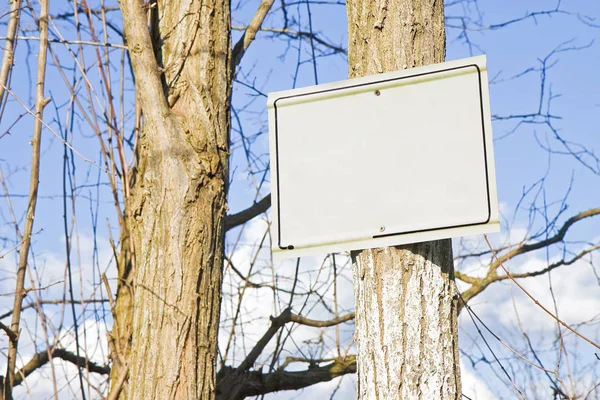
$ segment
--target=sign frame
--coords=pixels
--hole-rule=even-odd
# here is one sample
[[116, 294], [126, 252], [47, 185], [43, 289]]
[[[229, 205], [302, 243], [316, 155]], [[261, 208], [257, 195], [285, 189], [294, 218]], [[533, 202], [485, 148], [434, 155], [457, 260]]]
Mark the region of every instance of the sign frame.
[[[273, 222], [271, 226], [273, 254], [275, 259], [378, 247], [384, 247], [461, 236], [466, 236], [484, 233], [498, 232], [500, 228], [499, 222], [490, 107], [486, 59], [485, 55], [470, 58], [415, 68], [286, 91], [270, 93], [268, 97], [269, 135], [271, 164], [272, 208]], [[368, 236], [342, 237], [331, 240], [299, 245], [282, 240], [281, 222], [280, 159], [280, 129], [278, 117], [278, 103], [294, 101], [300, 103], [310, 101], [311, 97], [315, 101], [328, 100], [324, 96], [334, 97], [340, 93], [352, 91], [359, 93], [370, 90], [379, 96], [377, 87], [384, 85], [394, 87], [404, 85], [406, 81], [411, 81], [407, 85], [416, 84], [436, 80], [440, 80], [476, 72], [478, 80], [479, 107], [477, 111], [481, 119], [481, 131], [485, 169], [485, 177], [487, 200], [487, 215], [485, 219], [463, 223], [397, 232], [375, 234]]]

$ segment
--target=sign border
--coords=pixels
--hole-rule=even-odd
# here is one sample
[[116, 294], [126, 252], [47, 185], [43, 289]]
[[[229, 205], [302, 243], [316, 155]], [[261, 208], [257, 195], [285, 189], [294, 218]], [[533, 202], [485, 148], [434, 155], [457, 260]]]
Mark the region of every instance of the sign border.
[[[475, 68], [477, 72], [478, 82], [481, 124], [485, 170], [488, 213], [487, 219], [480, 222], [439, 227], [374, 235], [372, 239], [391, 237], [395, 236], [452, 229], [457, 228], [464, 228], [474, 226], [485, 225], [490, 222], [492, 212], [488, 160], [488, 154], [486, 142], [485, 111], [484, 107], [481, 68], [475, 63], [465, 65], [401, 76], [334, 88], [286, 96], [278, 97], [273, 101], [274, 115], [275, 158], [276, 164], [275, 166], [277, 175], [276, 187], [277, 227], [277, 244], [280, 250], [294, 250], [296, 246], [292, 245], [282, 246], [281, 233], [281, 215], [279, 175], [279, 147], [277, 109], [277, 101], [330, 92], [345, 90], [359, 87], [368, 86], [420, 77], [448, 72], [468, 68]], [[361, 238], [356, 238], [352, 240], [361, 240]]]

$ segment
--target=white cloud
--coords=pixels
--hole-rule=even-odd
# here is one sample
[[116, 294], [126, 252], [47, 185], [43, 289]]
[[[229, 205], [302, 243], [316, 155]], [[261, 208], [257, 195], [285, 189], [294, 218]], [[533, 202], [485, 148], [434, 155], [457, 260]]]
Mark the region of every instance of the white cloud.
[[[28, 272], [34, 272], [34, 287], [46, 289], [31, 292], [25, 297], [24, 305], [36, 301], [36, 295], [43, 300], [56, 300], [69, 297], [66, 281], [66, 260], [63, 248], [55, 249], [42, 249], [36, 244], [35, 267]], [[73, 272], [74, 294], [75, 299], [100, 298], [99, 286], [101, 282], [97, 266], [91, 264], [94, 247], [93, 236], [80, 233], [78, 242], [74, 240], [71, 259]], [[102, 365], [107, 361], [106, 336], [106, 328], [103, 322], [97, 323], [95, 319], [86, 320], [92, 313], [102, 309], [101, 304], [90, 304], [85, 307], [84, 315], [80, 306], [76, 307], [80, 324], [79, 328], [80, 354]], [[16, 367], [21, 367], [32, 358], [34, 354], [47, 348], [42, 326], [35, 308], [23, 310], [21, 322], [21, 335], [19, 345], [19, 357]], [[51, 344], [56, 333], [60, 342], [59, 346], [76, 353], [70, 306], [48, 304], [43, 306], [48, 323], [48, 335]], [[54, 394], [50, 363], [29, 375], [24, 384], [15, 389], [16, 397], [38, 399], [53, 398]], [[78, 397], [79, 389], [76, 366], [59, 359], [54, 359], [53, 364], [56, 375], [59, 399], [70, 399]], [[110, 281], [116, 272], [112, 263], [112, 250], [107, 240], [98, 237], [98, 262], [101, 272], [106, 271]], [[16, 262], [15, 257], [8, 256], [0, 260], [0, 268], [7, 275], [16, 270]], [[0, 296], [0, 313], [12, 309], [13, 295]], [[14, 289], [14, 278], [3, 281], [0, 285], [1, 293], [12, 293]], [[90, 379], [95, 385], [105, 381], [106, 377], [90, 373]], [[111, 324], [111, 317], [106, 304], [104, 316], [101, 310], [98, 317], [107, 319], [107, 323]], [[32, 287], [29, 273], [25, 282], [26, 287]], [[5, 368], [5, 358], [0, 361], [0, 369]], [[91, 392], [92, 398], [99, 397], [96, 392]], [[4, 340], [0, 345], [5, 346]], [[55, 333], [60, 326], [60, 331]]]
[[473, 400], [490, 400], [499, 399], [496, 395], [495, 396], [485, 382], [485, 378], [480, 375], [477, 370], [474, 370], [464, 362], [460, 362], [461, 373], [462, 393], [464, 394]]
[[[571, 265], [562, 266], [554, 270], [551, 275], [551, 283], [547, 275], [519, 280], [519, 282], [536, 300], [553, 313], [554, 309], [552, 294], [554, 292], [559, 315], [566, 323], [574, 324], [589, 320], [598, 314], [598, 304], [597, 300], [600, 295], [600, 288], [588, 263], [583, 259]], [[546, 313], [538, 306], [523, 292], [510, 281], [511, 291], [517, 305], [521, 320], [525, 322], [528, 329], [535, 330], [552, 329], [556, 324], [553, 318]], [[510, 268], [511, 272], [537, 271], [544, 268], [549, 264], [545, 261], [538, 258], [530, 257], [523, 263]], [[502, 324], [515, 324], [515, 314], [512, 303], [507, 300], [497, 306], [497, 315]], [[505, 296], [511, 296], [510, 292], [505, 290]], [[552, 292], [550, 288], [550, 282], [552, 286]]]
[[[527, 334], [538, 355], [546, 365], [553, 368], [560, 358], [562, 363], [560, 376], [567, 383], [566, 361], [564, 354], [560, 357], [557, 343], [557, 322], [543, 310], [512, 282], [506, 280], [500, 283], [493, 284], [470, 302], [471, 306], [487, 326], [505, 342], [535, 362], [523, 335]], [[553, 295], [556, 301], [559, 318], [593, 340], [598, 341], [600, 334], [597, 329], [597, 325], [579, 326], [578, 324], [598, 317], [598, 299], [600, 295], [600, 286], [589, 264], [584, 259], [573, 264], [557, 268], [551, 274], [552, 292], [548, 275], [522, 279], [518, 281], [536, 300], [550, 311], [555, 314]], [[516, 380], [519, 387], [537, 394], [544, 393], [550, 395], [547, 376], [516, 357], [486, 332], [488, 341]], [[578, 338], [563, 327], [562, 332], [571, 363], [571, 372], [579, 393], [587, 391], [593, 386], [581, 366], [594, 362], [589, 371], [598, 371], [597, 360], [593, 359], [594, 348], [582, 339]], [[491, 360], [491, 355], [482, 341], [465, 311], [461, 316], [460, 327], [466, 331], [466, 335], [461, 337], [461, 348], [471, 354], [484, 354]], [[521, 272], [539, 270], [547, 266], [547, 261], [530, 255], [513, 260], [509, 267], [511, 272]], [[495, 382], [493, 390], [497, 389], [504, 393], [508, 389], [493, 378], [487, 382]], [[490, 371], [485, 371], [480, 377], [494, 377]], [[468, 336], [474, 338], [479, 348], [474, 347]], [[494, 364], [490, 367], [502, 374], [498, 366]]]
[[[87, 320], [79, 328], [80, 355], [102, 365], [107, 361], [107, 354], [106, 329], [104, 325], [93, 320]], [[15, 388], [15, 398], [20, 399], [49, 399], [54, 398], [54, 389], [50, 364], [46, 364], [28, 377], [23, 384]], [[80, 389], [77, 368], [74, 364], [55, 357], [53, 363], [56, 379], [56, 384], [59, 395], [58, 400], [66, 400], [80, 397], [79, 393]], [[87, 386], [88, 382], [101, 390], [106, 390], [107, 376], [88, 372], [84, 370], [84, 384], [88, 390]], [[73, 331], [65, 331], [61, 338], [59, 346], [76, 355], [75, 336]], [[40, 351], [43, 346], [38, 346], [37, 350], [32, 346], [21, 346], [19, 367], [31, 359], [35, 351]], [[93, 389], [89, 389], [93, 399], [99, 397]]]

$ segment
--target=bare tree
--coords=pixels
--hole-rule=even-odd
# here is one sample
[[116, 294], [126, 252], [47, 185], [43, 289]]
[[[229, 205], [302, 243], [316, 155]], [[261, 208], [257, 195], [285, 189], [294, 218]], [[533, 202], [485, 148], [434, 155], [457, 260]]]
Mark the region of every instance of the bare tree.
[[[439, 242], [274, 264], [270, 258], [269, 173], [264, 102], [271, 74], [289, 77], [288, 87], [325, 81], [323, 64], [349, 65], [350, 77], [444, 61], [444, 10], [449, 42], [460, 41], [468, 51], [478, 52], [478, 35], [528, 23], [568, 19], [593, 29], [595, 21], [560, 4], [498, 22], [480, 12], [477, 1], [431, 2], [340, 2], [335, 0], [235, 2], [182, 2], [126, 0], [119, 3], [107, 1], [54, 3], [46, 13], [37, 1], [12, 1], [1, 15], [0, 26], [5, 28], [0, 111], [0, 182], [4, 199], [0, 212], [0, 264], [7, 279], [0, 281], [0, 350], [9, 367], [2, 381], [6, 395], [36, 398], [41, 382], [51, 383], [47, 396], [70, 398], [198, 398], [241, 399], [286, 390], [301, 390], [326, 381], [333, 398], [359, 369], [359, 392], [369, 391], [372, 376], [381, 395], [396, 396], [390, 387], [401, 380], [406, 397], [419, 387], [419, 376], [403, 377], [410, 365], [423, 378], [420, 387], [461, 395], [456, 352], [456, 313], [461, 315], [461, 359], [495, 377], [514, 396], [572, 398], [598, 395], [595, 345], [598, 341], [597, 318], [570, 324], [558, 305], [560, 293], [554, 293], [552, 275], [587, 262], [593, 268], [599, 238], [580, 235], [582, 228], [598, 219], [598, 205], [572, 211], [568, 206], [571, 188], [580, 183], [573, 179], [562, 197], [549, 193], [549, 176], [526, 185], [513, 217], [526, 222], [524, 234], [501, 241], [455, 240], [454, 273], [449, 240]], [[559, 124], [551, 78], [557, 59], [590, 46], [567, 41], [515, 75], [493, 77], [492, 85], [519, 83], [521, 79], [539, 76], [539, 99], [533, 108], [495, 112], [495, 135], [509, 140], [533, 125], [540, 152], [575, 164], [596, 177], [599, 171], [593, 145], [580, 144]], [[482, 314], [479, 301], [503, 284], [514, 287], [515, 315], [521, 318], [513, 330], [498, 331]], [[422, 304], [430, 317], [411, 327], [422, 333], [430, 327], [442, 335], [430, 353], [414, 346], [403, 324], [384, 323], [392, 312], [419, 311]], [[419, 287], [428, 297], [400, 295], [392, 311], [363, 302], [366, 289], [382, 295], [390, 290], [380, 282], [404, 281], [403, 295]], [[523, 314], [527, 301], [555, 325], [543, 333], [552, 339], [550, 346], [536, 337]], [[527, 285], [538, 277], [547, 277], [550, 302], [539, 300]], [[376, 331], [393, 342], [385, 350], [374, 348], [382, 363], [364, 361], [363, 350], [380, 344]], [[446, 388], [431, 378], [424, 384], [425, 368], [435, 360], [446, 380]], [[64, 252], [58, 262], [48, 257], [48, 237], [59, 237]], [[348, 11], [349, 46], [330, 20], [344, 21], [344, 7]], [[533, 255], [544, 261], [535, 268], [512, 270]], [[46, 79], [29, 77], [28, 63], [46, 69]], [[354, 273], [358, 298], [355, 312], [352, 278]], [[362, 372], [383, 363], [376, 376]], [[48, 61], [33, 58], [47, 47]], [[587, 345], [591, 361], [576, 352]], [[23, 133], [33, 132], [31, 149]], [[509, 215], [503, 225], [514, 227]]]

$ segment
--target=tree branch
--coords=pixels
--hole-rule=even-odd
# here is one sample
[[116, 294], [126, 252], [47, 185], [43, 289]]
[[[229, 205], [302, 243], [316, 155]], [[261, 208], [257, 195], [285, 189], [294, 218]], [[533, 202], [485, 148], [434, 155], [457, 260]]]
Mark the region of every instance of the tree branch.
[[[271, 28], [268, 27], [264, 28], [259, 28], [260, 31], [272, 33], [289, 37], [303, 37], [309, 39], [311, 39], [325, 47], [335, 51], [337, 53], [341, 53], [347, 55], [347, 49], [330, 43], [320, 38], [317, 34], [309, 32], [303, 31], [297, 31], [285, 28], [282, 29], [278, 28]], [[233, 25], [232, 30], [241, 30], [245, 29], [244, 27], [234, 26]]]
[[[223, 367], [217, 375], [217, 399], [235, 399], [240, 400], [246, 397], [259, 395], [284, 390], [296, 390], [322, 382], [326, 382], [343, 375], [356, 372], [356, 358], [353, 354], [344, 358], [338, 358], [329, 364], [318, 367], [310, 367], [306, 370], [290, 372], [281, 370], [273, 373], [265, 374], [258, 371], [246, 371], [241, 374], [237, 373], [239, 368]], [[56, 348], [51, 353], [53, 358], [59, 358], [76, 365], [87, 365], [90, 372], [106, 375], [110, 373], [110, 367], [100, 365], [62, 349]], [[35, 355], [25, 366], [16, 373], [13, 381], [15, 386], [20, 385], [24, 379], [49, 362], [48, 351], [41, 351]], [[286, 311], [281, 315], [286, 315]]]
[[[487, 288], [491, 284], [498, 281], [509, 279], [507, 275], [498, 275], [497, 270], [501, 267], [503, 263], [517, 256], [541, 249], [563, 241], [570, 227], [577, 222], [600, 214], [600, 208], [593, 208], [577, 214], [567, 219], [555, 235], [541, 241], [533, 243], [525, 243], [515, 248], [500, 256], [493, 252], [495, 259], [491, 260], [486, 276], [481, 278], [473, 277], [459, 272], [455, 272], [455, 278], [472, 285], [461, 294], [462, 299], [459, 305], [459, 314], [464, 306], [463, 300], [467, 302]], [[589, 248], [579, 253], [573, 258], [569, 260], [561, 260], [548, 266], [542, 270], [512, 275], [515, 278], [523, 278], [537, 276], [541, 275], [563, 265], [569, 265], [580, 259], [587, 254], [600, 249], [600, 245], [594, 245]]]
[[[138, 0], [122, 0], [120, 3], [123, 16], [123, 20], [127, 22], [124, 26], [127, 45], [129, 52], [135, 55], [130, 57], [135, 76], [136, 88], [138, 93], [144, 93], [144, 96], [140, 96], [141, 106], [146, 112], [146, 118], [159, 118], [170, 114], [170, 110], [163, 89], [161, 79], [161, 72], [155, 58], [149, 31], [144, 7], [142, 2]], [[147, 112], [151, 110], [154, 112]]]
[[563, 240], [569, 228], [575, 223], [581, 220], [600, 214], [600, 208], [593, 208], [575, 215], [568, 219], [554, 236], [536, 243], [530, 244], [524, 244], [500, 257], [496, 261], [492, 263], [491, 268], [497, 269], [503, 263], [518, 255], [526, 253], [546, 247], [559, 242]]
[[[55, 348], [51, 353], [53, 358], [59, 358], [69, 362], [75, 365], [86, 365], [89, 369], [90, 372], [106, 375], [110, 374], [110, 368], [107, 366], [103, 366], [95, 363], [83, 357], [78, 357], [74, 354], [66, 350], [58, 348]], [[14, 374], [13, 386], [20, 385], [26, 377], [27, 377], [35, 371], [47, 364], [49, 360], [48, 351], [44, 350], [34, 355], [32, 359], [22, 368]]]
[[[579, 333], [573, 328], [567, 324], [550, 311], [545, 307], [532, 295], [521, 285], [518, 282], [507, 269], [503, 264], [499, 264], [509, 279], [528, 297], [540, 308], [554, 319], [561, 325], [569, 330], [577, 336], [586, 341], [598, 349], [600, 349], [600, 344], [596, 343], [585, 336]], [[494, 258], [498, 259], [486, 235], [484, 235], [485, 240], [487, 244], [492, 252]]]
[[[123, 49], [127, 50], [127, 46], [120, 44], [108, 42], [89, 41], [79, 40], [50, 39], [47, 39], [49, 43], [76, 44], [87, 45], [91, 46], [102, 47], [107, 47]], [[39, 41], [40, 39], [39, 37], [29, 36], [17, 36], [14, 40], [20, 40]], [[8, 37], [0, 37], [0, 40], [8, 40]]]
[[481, 281], [481, 278], [478, 278], [467, 275], [458, 271], [455, 271], [454, 276], [455, 274], [455, 278], [472, 285], [477, 284]]
[[280, 371], [264, 374], [259, 371], [246, 371], [238, 374], [237, 369], [223, 366], [217, 375], [217, 387], [216, 396], [217, 400], [241, 400], [247, 397], [260, 395], [285, 390], [298, 390], [322, 382], [326, 382], [343, 375], [356, 372], [356, 356], [353, 355], [337, 359], [331, 363], [320, 367], [311, 367], [303, 371]]
[[[41, 305], [59, 305], [70, 304], [72, 300], [66, 299], [62, 300], [40, 300], [39, 303]], [[73, 304], [80, 305], [81, 303], [85, 304], [96, 303], [102, 303], [109, 302], [109, 299], [92, 299], [82, 300], [76, 299], [72, 301]], [[38, 303], [28, 303], [21, 308], [21, 311], [31, 308], [37, 307]], [[10, 310], [1, 315], [0, 316], [0, 320], [6, 318], [12, 314], [13, 310]]]
[[8, 78], [14, 59], [14, 51], [16, 39], [16, 32], [19, 24], [21, 7], [21, 0], [16, 0], [11, 3], [10, 18], [8, 24], [5, 43], [4, 46], [4, 52], [0, 69], [0, 103], [1, 105], [5, 91], [4, 87], [7, 85]]
[[107, 400], [116, 400], [120, 397], [119, 396], [123, 389], [125, 382], [127, 379], [129, 372], [129, 365], [126, 365], [123, 369], [120, 376], [116, 383], [115, 383], [113, 388], [109, 393]]
[[253, 204], [252, 206], [242, 211], [235, 214], [229, 215], [225, 219], [225, 231], [229, 230], [245, 223], [268, 210], [271, 205], [271, 194], [269, 194], [258, 202]]
[[334, 319], [325, 321], [314, 320], [302, 317], [298, 315], [294, 314], [291, 315], [291, 321], [299, 324], [314, 327], [329, 327], [337, 325], [354, 319], [356, 313], [352, 312]]
[[600, 245], [595, 245], [582, 251], [569, 260], [560, 260], [540, 270], [522, 273], [514, 274], [510, 276], [506, 275], [490, 274], [483, 278], [476, 278], [463, 274], [455, 273], [455, 277], [467, 283], [473, 285], [462, 293], [458, 311], [460, 312], [464, 306], [464, 302], [467, 302], [487, 288], [492, 283], [509, 279], [518, 279], [539, 276], [549, 272], [561, 266], [570, 265], [581, 259], [586, 255], [600, 249]]
[[281, 313], [278, 317], [271, 317], [271, 325], [267, 331], [254, 347], [248, 355], [236, 369], [243, 372], [249, 369], [254, 363], [269, 342], [274, 336], [278, 330], [288, 322], [290, 322], [292, 313], [290, 307]]
[[275, 0], [263, 0], [257, 10], [242, 36], [235, 45], [232, 52], [232, 72], [234, 72], [236, 67], [237, 67], [246, 51], [254, 39], [257, 32], [260, 28], [274, 1]]
[[235, 369], [243, 372], [252, 367], [258, 357], [262, 352], [266, 346], [280, 328], [289, 322], [293, 322], [307, 326], [318, 327], [329, 327], [354, 319], [355, 314], [351, 313], [335, 318], [331, 320], [323, 321], [308, 319], [292, 313], [289, 307], [276, 317], [271, 317], [271, 325], [267, 331], [238, 367]]
[[13, 380], [16, 366], [18, 347], [18, 335], [20, 331], [22, 304], [26, 292], [24, 284], [28, 265], [28, 257], [29, 253], [38, 197], [40, 162], [40, 158], [43, 110], [50, 100], [44, 97], [48, 42], [48, 0], [41, 0], [40, 14], [38, 22], [40, 35], [36, 84], [35, 116], [33, 128], [31, 166], [28, 200], [23, 235], [23, 244], [19, 253], [19, 260], [16, 281], [14, 302], [10, 330], [17, 335], [17, 339], [9, 341], [7, 356], [7, 366], [4, 387], [3, 399], [12, 399], [12, 388], [14, 384]]
[[[512, 275], [513, 278], [522, 278], [533, 277], [545, 274], [558, 267], [565, 265], [570, 265], [577, 261], [586, 255], [599, 249], [600, 249], [600, 245], [596, 245], [583, 251], [578, 254], [570, 260], [561, 260], [555, 263], [551, 264], [547, 267], [541, 270], [523, 273], [513, 274]], [[505, 279], [509, 278], [508, 276], [504, 276], [501, 278]]]
[[10, 341], [15, 341], [18, 339], [18, 335], [14, 332], [7, 326], [1, 322], [0, 323], [0, 329], [4, 331], [7, 335], [9, 337]]

